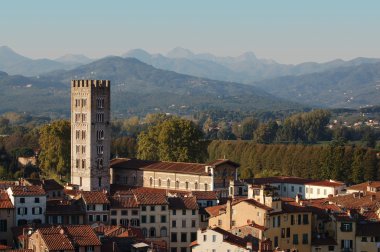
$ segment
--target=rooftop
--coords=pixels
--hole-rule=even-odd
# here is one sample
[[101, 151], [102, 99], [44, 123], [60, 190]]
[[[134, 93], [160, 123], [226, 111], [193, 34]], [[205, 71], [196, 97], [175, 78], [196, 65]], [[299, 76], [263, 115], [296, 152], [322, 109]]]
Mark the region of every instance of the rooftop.
[[10, 199], [9, 198], [8, 194], [5, 192], [0, 192], [0, 209], [10, 209], [14, 208], [14, 207]]
[[81, 191], [80, 193], [82, 197], [86, 204], [108, 204], [110, 203], [107, 197], [106, 193], [98, 191]]
[[46, 193], [44, 189], [39, 186], [12, 186], [11, 189], [13, 196], [18, 196], [16, 197], [23, 196], [42, 196], [46, 195]]

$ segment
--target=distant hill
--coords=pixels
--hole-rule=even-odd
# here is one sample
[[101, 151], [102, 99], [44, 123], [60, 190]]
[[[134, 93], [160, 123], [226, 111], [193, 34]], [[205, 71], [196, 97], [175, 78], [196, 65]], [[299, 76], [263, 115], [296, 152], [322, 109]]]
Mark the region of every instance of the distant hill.
[[188, 49], [180, 48], [176, 48], [168, 52], [165, 56], [161, 54], [151, 54], [141, 49], [132, 50], [123, 55], [123, 57], [133, 57], [153, 66], [162, 69], [174, 71], [180, 73], [201, 77], [225, 81], [231, 81], [250, 84], [255, 81], [284, 76], [295, 75], [299, 75], [311, 73], [321, 72], [335, 68], [349, 66], [356, 66], [362, 64], [380, 62], [380, 59], [359, 58], [348, 61], [344, 61], [339, 59], [324, 63], [307, 62], [296, 65], [281, 64], [269, 59], [258, 59], [253, 52], [248, 52], [236, 57], [220, 57], [209, 54], [195, 54]]
[[241, 111], [276, 110], [299, 109], [299, 104], [279, 99], [255, 87], [237, 83], [217, 81], [180, 74], [170, 71], [161, 70], [141, 62], [133, 58], [109, 57], [88, 64], [80, 66], [72, 70], [65, 71], [61, 70], [42, 75], [38, 78], [33, 77], [15, 76], [8, 75], [4, 73], [0, 74], [0, 87], [5, 91], [0, 94], [0, 112], [4, 112], [9, 110], [34, 112], [38, 114], [54, 113], [56, 115], [69, 115], [70, 103], [70, 79], [110, 79], [112, 83], [112, 110], [115, 116], [124, 116], [134, 114], [143, 114], [155, 112], [186, 114], [190, 114], [200, 110], [211, 109], [215, 108], [220, 109]]
[[303, 75], [299, 76], [288, 76], [253, 83], [257, 86], [276, 96], [297, 102], [314, 106], [323, 106], [328, 107], [355, 108], [372, 105], [380, 105], [380, 63], [368, 64], [358, 64], [355, 66], [336, 68], [323, 72]]

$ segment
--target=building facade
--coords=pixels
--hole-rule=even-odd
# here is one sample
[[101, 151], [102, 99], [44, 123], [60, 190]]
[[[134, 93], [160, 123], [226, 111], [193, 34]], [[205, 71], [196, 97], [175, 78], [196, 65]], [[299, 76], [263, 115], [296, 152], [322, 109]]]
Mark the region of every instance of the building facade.
[[80, 189], [88, 191], [99, 190], [105, 189], [109, 190], [110, 184], [109, 158], [110, 152], [110, 80], [73, 80], [71, 83], [71, 182], [79, 186]]

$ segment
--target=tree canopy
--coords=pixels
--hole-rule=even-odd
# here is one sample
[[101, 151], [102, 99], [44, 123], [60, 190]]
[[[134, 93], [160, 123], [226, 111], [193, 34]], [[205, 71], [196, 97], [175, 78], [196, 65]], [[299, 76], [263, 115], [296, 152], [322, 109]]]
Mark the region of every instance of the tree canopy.
[[202, 141], [203, 135], [202, 131], [191, 121], [178, 118], [172, 118], [158, 123], [157, 125], [149, 127], [147, 131], [139, 134], [138, 139], [138, 158], [150, 160], [174, 161], [181, 162], [200, 162], [204, 160], [207, 155], [206, 147], [207, 147], [204, 141]]

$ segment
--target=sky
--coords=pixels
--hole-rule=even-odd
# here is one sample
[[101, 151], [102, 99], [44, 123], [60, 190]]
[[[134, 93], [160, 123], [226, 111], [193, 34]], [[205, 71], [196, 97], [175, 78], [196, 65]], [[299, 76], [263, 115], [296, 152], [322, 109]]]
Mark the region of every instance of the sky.
[[68, 0], [62, 1], [40, 0], [4, 0], [0, 6], [0, 46], [5, 45], [25, 56], [32, 58], [56, 58], [66, 54], [83, 54], [92, 58], [98, 58], [110, 55], [121, 55], [132, 49], [140, 48], [152, 53], [165, 53], [176, 47], [186, 48], [196, 53], [210, 53], [220, 56], [237, 56], [248, 51], [254, 52], [258, 58], [272, 59], [282, 63], [294, 64], [309, 61], [324, 62], [338, 58], [347, 60], [358, 57], [380, 57], [380, 1], [376, 0], [359, 1], [349, 0], [321, 0], [315, 1], [295, 0], [283, 1], [265, 0], [261, 1], [251, 0], [232, 1], [216, 0], [193, 0], [189, 1], [173, 0], [140, 0], [136, 1], [120, 0], [107, 1], [87, 0]]

